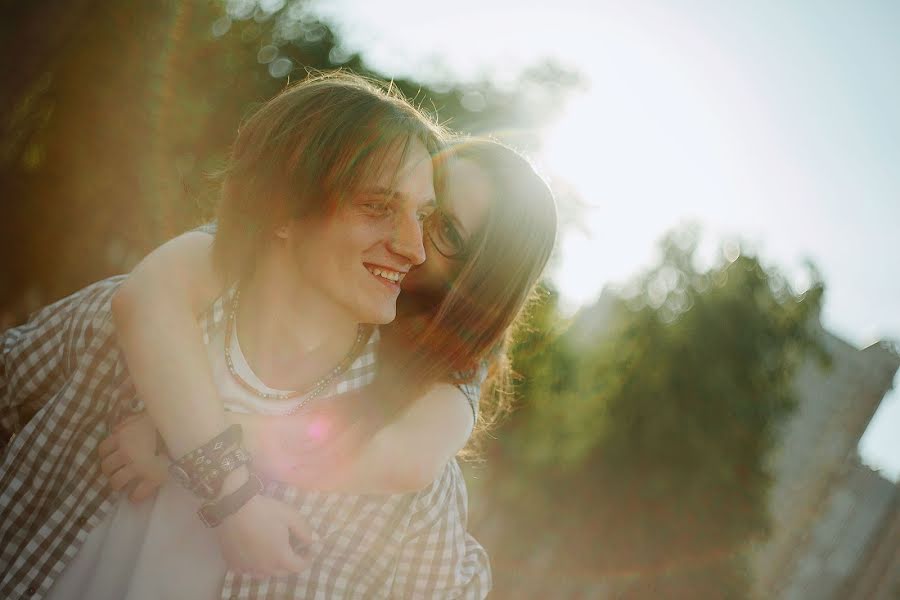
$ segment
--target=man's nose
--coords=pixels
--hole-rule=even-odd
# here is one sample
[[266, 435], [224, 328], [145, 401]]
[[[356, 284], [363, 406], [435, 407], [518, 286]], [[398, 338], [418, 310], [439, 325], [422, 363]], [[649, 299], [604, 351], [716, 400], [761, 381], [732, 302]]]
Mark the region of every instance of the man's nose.
[[391, 240], [391, 250], [406, 259], [413, 265], [422, 264], [425, 260], [422, 224], [416, 212], [409, 213], [405, 211], [395, 214], [394, 230]]

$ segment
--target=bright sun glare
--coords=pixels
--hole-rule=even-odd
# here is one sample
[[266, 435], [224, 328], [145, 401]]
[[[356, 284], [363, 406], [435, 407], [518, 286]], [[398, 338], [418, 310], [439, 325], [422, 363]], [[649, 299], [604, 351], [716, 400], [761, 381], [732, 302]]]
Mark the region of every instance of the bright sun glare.
[[557, 120], [546, 131], [540, 159], [547, 171], [571, 187], [585, 205], [581, 230], [567, 233], [561, 240], [560, 259], [555, 277], [571, 306], [593, 300], [605, 282], [620, 281], [651, 261], [656, 240], [668, 229], [681, 222], [703, 218], [705, 224], [721, 231], [744, 224], [753, 216], [747, 213], [742, 199], [760, 198], [749, 172], [754, 162], [747, 156], [758, 142], [757, 133], [746, 129], [759, 126], [746, 120], [760, 117], [760, 110], [739, 80], [715, 77], [716, 71], [730, 72], [722, 57], [706, 58], [668, 52], [644, 45], [642, 39], [620, 38], [606, 41], [616, 43], [615, 61], [600, 62], [588, 75], [590, 84], [586, 92], [571, 99]]
[[[439, 79], [511, 81], [517, 68], [552, 57], [583, 74], [586, 89], [571, 95], [546, 127], [540, 163], [563, 203], [567, 194], [586, 204], [579, 220], [561, 233], [552, 275], [569, 309], [594, 301], [604, 284], [622, 282], [655, 260], [655, 243], [664, 232], [687, 220], [702, 225], [700, 262], [710, 261], [719, 242], [737, 237], [783, 271], [802, 289], [802, 259], [812, 257], [823, 270], [829, 287], [823, 319], [836, 333], [861, 346], [898, 330], [889, 299], [896, 297], [896, 278], [883, 277], [897, 261], [890, 229], [897, 186], [889, 156], [895, 145], [897, 118], [889, 118], [889, 106], [900, 90], [887, 75], [896, 46], [871, 17], [864, 23], [873, 34], [864, 38], [842, 17], [847, 11], [823, 11], [814, 27], [802, 8], [786, 5], [708, 3], [703, 7], [656, 2], [617, 4], [580, 2], [520, 3], [512, 20], [506, 3], [461, 0], [439, 18], [423, 19], [420, 4], [408, 1], [315, 0], [318, 12], [334, 17], [349, 48], [362, 50], [371, 65], [393, 75], [407, 74], [423, 81]], [[894, 473], [900, 472], [896, 442], [891, 462]], [[879, 251], [888, 263], [870, 261]]]

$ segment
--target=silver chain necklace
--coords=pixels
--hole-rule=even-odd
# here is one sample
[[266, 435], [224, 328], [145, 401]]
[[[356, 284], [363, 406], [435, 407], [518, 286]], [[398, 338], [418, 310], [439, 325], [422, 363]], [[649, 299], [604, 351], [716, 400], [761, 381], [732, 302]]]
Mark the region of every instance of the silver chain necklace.
[[287, 400], [306, 395], [301, 402], [286, 414], [292, 414], [298, 411], [309, 402], [320, 395], [326, 390], [333, 381], [349, 367], [358, 355], [371, 333], [372, 326], [360, 324], [358, 328], [356, 340], [347, 355], [331, 370], [305, 390], [278, 392], [267, 392], [260, 390], [241, 376], [235, 368], [231, 352], [231, 337], [236, 326], [236, 316], [239, 305], [240, 290], [236, 290], [233, 297], [226, 325], [224, 351], [226, 365], [232, 377], [246, 390], [258, 397], [269, 400]]

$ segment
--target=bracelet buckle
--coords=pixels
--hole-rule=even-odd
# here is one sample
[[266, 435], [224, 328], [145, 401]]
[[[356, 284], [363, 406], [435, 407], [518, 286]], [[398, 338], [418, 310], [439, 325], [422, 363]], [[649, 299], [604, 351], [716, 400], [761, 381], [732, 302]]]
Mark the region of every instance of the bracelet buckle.
[[241, 429], [239, 425], [231, 425], [224, 431], [202, 446], [190, 452], [169, 466], [169, 473], [177, 483], [204, 499], [214, 498], [220, 491], [223, 477], [236, 467], [250, 462], [250, 454], [240, 446], [241, 438]]
[[263, 491], [263, 485], [261, 480], [255, 473], [251, 472], [247, 481], [234, 492], [215, 501], [203, 504], [197, 512], [199, 517], [206, 527], [213, 528], [221, 524], [224, 519], [235, 512], [243, 506], [255, 495]]

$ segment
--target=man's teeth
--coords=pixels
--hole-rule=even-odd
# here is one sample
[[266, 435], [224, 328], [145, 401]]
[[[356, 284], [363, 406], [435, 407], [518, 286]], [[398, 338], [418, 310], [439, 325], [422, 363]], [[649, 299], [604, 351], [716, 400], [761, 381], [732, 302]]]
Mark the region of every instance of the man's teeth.
[[377, 268], [372, 267], [368, 267], [368, 270], [374, 275], [382, 277], [391, 281], [395, 283], [399, 283], [402, 279], [404, 274], [399, 272]]

